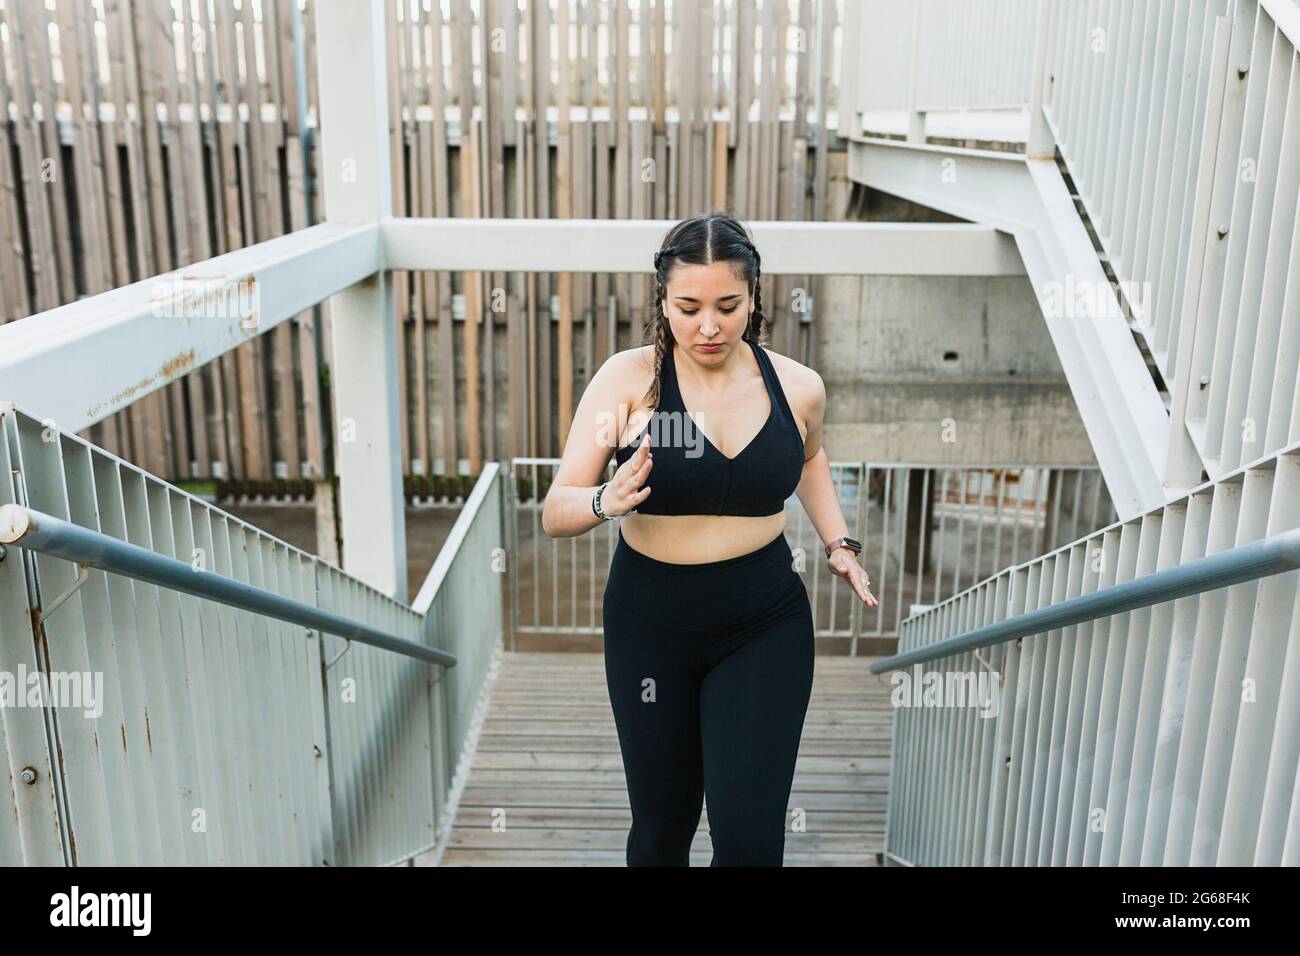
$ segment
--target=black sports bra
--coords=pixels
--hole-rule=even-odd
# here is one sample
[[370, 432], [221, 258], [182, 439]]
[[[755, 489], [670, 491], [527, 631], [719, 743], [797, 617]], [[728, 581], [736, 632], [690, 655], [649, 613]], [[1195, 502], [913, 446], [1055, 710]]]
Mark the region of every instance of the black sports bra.
[[726, 458], [707, 438], [684, 407], [676, 378], [674, 348], [669, 347], [663, 363], [659, 406], [631, 442], [616, 451], [615, 458], [619, 467], [635, 453], [647, 429], [651, 429], [651, 447], [654, 451], [654, 462], [647, 483], [652, 491], [637, 509], [638, 513], [672, 515], [699, 514], [762, 516], [780, 513], [801, 480], [804, 461], [804, 444], [775, 370], [764, 348], [745, 338], [753, 350], [763, 376], [770, 403], [769, 417], [756, 435], [734, 458]]

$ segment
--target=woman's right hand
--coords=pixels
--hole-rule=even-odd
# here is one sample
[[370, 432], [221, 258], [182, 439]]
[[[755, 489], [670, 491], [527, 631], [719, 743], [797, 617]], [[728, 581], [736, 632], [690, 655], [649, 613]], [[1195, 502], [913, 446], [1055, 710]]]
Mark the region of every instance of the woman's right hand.
[[601, 509], [607, 516], [616, 517], [627, 514], [636, 509], [648, 496], [651, 490], [649, 486], [641, 487], [649, 474], [653, 461], [649, 447], [650, 435], [647, 431], [635, 453], [618, 468], [602, 494], [600, 503]]

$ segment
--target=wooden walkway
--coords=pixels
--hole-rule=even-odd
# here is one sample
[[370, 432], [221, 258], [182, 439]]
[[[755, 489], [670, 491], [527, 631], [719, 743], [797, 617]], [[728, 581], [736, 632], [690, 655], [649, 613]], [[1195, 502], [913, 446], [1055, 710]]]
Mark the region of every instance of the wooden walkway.
[[[585, 653], [505, 653], [442, 866], [623, 866], [630, 815], [620, 753], [606, 687], [602, 655]], [[888, 686], [866, 670], [871, 659], [819, 656], [789, 806], [805, 810], [806, 832], [786, 832], [786, 866], [874, 866], [883, 842], [888, 780], [891, 718]], [[693, 866], [708, 866], [711, 856], [706, 807], [690, 858]], [[494, 816], [506, 824], [493, 829]]]

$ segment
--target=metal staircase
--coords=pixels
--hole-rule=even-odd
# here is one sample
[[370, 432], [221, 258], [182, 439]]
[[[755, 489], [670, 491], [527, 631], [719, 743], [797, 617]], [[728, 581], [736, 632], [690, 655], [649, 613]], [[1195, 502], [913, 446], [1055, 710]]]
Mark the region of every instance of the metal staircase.
[[[1025, 564], [1018, 564], [903, 622], [898, 654], [872, 666], [899, 687], [886, 857], [903, 865], [1296, 865], [1300, 860], [1300, 748], [1293, 729], [1300, 723], [1300, 224], [1300, 9], [1288, 0], [1212, 0], [1168, 5], [1007, 0], [990, 6], [1038, 29], [963, 100], [960, 70], [926, 71], [1006, 40], [991, 8], [961, 31], [925, 31], [926, 24], [962, 17], [959, 3], [921, 0], [908, 12], [868, 0], [857, 10], [859, 52], [898, 29], [910, 84], [875, 84], [871, 57], [858, 55], [858, 82], [846, 90], [840, 130], [850, 138], [852, 178], [1014, 235], [1122, 520]], [[927, 112], [970, 106], [963, 126], [978, 140], [981, 115], [1005, 138], [1007, 106], [1026, 108], [1023, 154], [928, 143]], [[906, 140], [867, 135], [883, 108], [908, 114]], [[1066, 322], [1049, 294], [1072, 284], [1087, 294]]]
[[[950, 0], [920, 0], [916, 12], [869, 0], [856, 9], [858, 77], [843, 92], [841, 132], [850, 139], [850, 174], [853, 179], [1014, 235], [1083, 420], [1122, 518], [1143, 512], [1285, 446], [1294, 439], [1300, 360], [1300, 282], [1296, 280], [1300, 142], [1300, 72], [1294, 68], [1300, 16], [1291, 0], [1208, 0], [1169, 10], [1154, 4], [1041, 3], [1005, 0], [996, 8], [1038, 28], [1032, 41], [1002, 65], [995, 111], [976, 89], [963, 95], [959, 71], [928, 79], [930, 66], [962, 59], [965, 48], [1002, 44], [997, 15], [976, 18], [968, 31], [919, 34], [926, 23], [962, 15]], [[966, 127], [977, 140], [980, 115], [1002, 137], [1007, 106], [1027, 111], [1024, 153], [927, 143], [930, 112], [964, 102], [970, 106]], [[867, 51], [892, 29], [911, 39], [910, 85], [879, 85]], [[912, 117], [906, 141], [873, 135], [864, 125], [886, 96]]]

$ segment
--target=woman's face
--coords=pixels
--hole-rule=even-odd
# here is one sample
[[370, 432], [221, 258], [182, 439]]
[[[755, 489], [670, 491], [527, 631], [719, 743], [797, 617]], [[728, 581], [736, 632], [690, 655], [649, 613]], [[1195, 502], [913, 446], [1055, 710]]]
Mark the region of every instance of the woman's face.
[[664, 311], [677, 342], [698, 361], [707, 364], [717, 364], [740, 342], [755, 306], [745, 279], [737, 277], [735, 264], [728, 262], [715, 262], [707, 265], [680, 263], [675, 265], [669, 275], [664, 298]]

